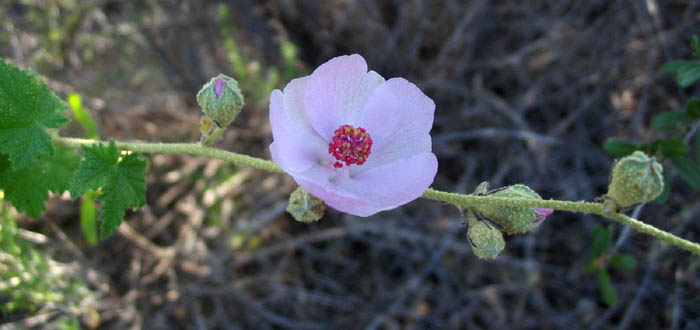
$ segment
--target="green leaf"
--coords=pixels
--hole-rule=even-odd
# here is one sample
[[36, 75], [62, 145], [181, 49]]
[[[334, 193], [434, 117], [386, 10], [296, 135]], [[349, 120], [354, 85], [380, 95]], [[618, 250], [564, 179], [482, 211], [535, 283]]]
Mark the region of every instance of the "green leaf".
[[97, 213], [97, 208], [95, 204], [95, 199], [98, 194], [92, 191], [88, 191], [82, 198], [80, 212], [80, 221], [83, 234], [86, 242], [91, 246], [95, 246], [98, 242]]
[[685, 66], [687, 61], [670, 61], [665, 63], [664, 63], [661, 68], [663, 72], [673, 76], [677, 75], [681, 67]]
[[50, 161], [41, 161], [37, 163], [41, 171], [46, 174], [46, 181], [51, 191], [57, 194], [60, 194], [67, 191], [74, 172], [80, 161], [80, 156], [75, 149], [64, 147], [57, 147], [54, 156]]
[[74, 120], [75, 119], [83, 129], [89, 139], [99, 139], [99, 133], [97, 129], [97, 126], [91, 114], [82, 104], [82, 100], [79, 94], [75, 93], [68, 94], [67, 100], [73, 113]]
[[654, 201], [655, 203], [660, 204], [664, 204], [668, 199], [670, 195], [670, 181], [668, 173], [668, 171], [663, 171], [664, 188], [662, 192]]
[[691, 39], [691, 47], [693, 50], [693, 55], [696, 57], [700, 57], [700, 40], [699, 40], [697, 35], [693, 35], [693, 36]]
[[583, 268], [583, 274], [587, 275], [590, 274], [591, 274], [597, 269], [596, 260], [595, 258], [590, 258], [586, 263]]
[[672, 158], [685, 155], [689, 150], [689, 146], [682, 139], [678, 138], [674, 138], [672, 139], [658, 139], [653, 143], [651, 148], [654, 152], [659, 151], [666, 157]]
[[657, 129], [662, 130], [672, 130], [689, 125], [695, 122], [697, 119], [682, 111], [670, 111], [668, 112], [663, 112], [656, 115], [651, 119], [651, 126]]
[[636, 265], [636, 260], [633, 256], [629, 255], [619, 254], [611, 256], [609, 260], [609, 264], [614, 268], [620, 270], [628, 270], [633, 269]]
[[592, 237], [592, 241], [591, 250], [592, 258], [596, 259], [602, 255], [609, 247], [611, 240], [612, 240], [613, 230], [612, 226], [608, 226], [604, 227], [597, 225], [593, 230]]
[[120, 154], [113, 141], [107, 146], [96, 144], [88, 147], [86, 146], [82, 147], [83, 153], [83, 159], [78, 168], [71, 183], [70, 189], [71, 197], [74, 199], [84, 194], [90, 190], [97, 190], [101, 187], [105, 186], [115, 170], [118, 163]]
[[700, 98], [696, 97], [693, 97], [687, 102], [686, 107], [686, 112], [690, 115], [696, 118], [700, 118]]
[[0, 59], [0, 153], [7, 154], [14, 170], [18, 170], [29, 165], [40, 156], [53, 156], [54, 149], [50, 136], [46, 133], [46, 128], [58, 128], [69, 120], [62, 114], [66, 104], [52, 93], [39, 77], [30, 71], [24, 71]]
[[618, 139], [612, 138], [607, 138], [603, 144], [603, 150], [611, 156], [616, 157], [623, 157], [628, 155], [632, 153], [637, 150], [640, 150], [643, 146], [630, 142]]
[[614, 306], [617, 302], [617, 295], [613, 287], [611, 282], [609, 273], [604, 269], [600, 269], [598, 272], [598, 279], [600, 292], [602, 300], [609, 306]]
[[76, 171], [70, 189], [71, 195], [74, 199], [90, 190], [102, 189], [102, 194], [97, 199], [103, 202], [99, 219], [101, 223], [100, 230], [101, 237], [106, 237], [113, 233], [121, 222], [127, 209], [140, 207], [145, 204], [145, 172], [146, 164], [137, 153], [132, 153], [122, 157], [113, 140], [108, 146], [97, 144], [87, 147], [83, 147], [83, 160]]
[[684, 88], [689, 86], [696, 82], [700, 77], [700, 61], [671, 61], [666, 63], [662, 67], [662, 71], [671, 75], [675, 76], [677, 82], [679, 86]]
[[41, 157], [28, 166], [18, 169], [12, 167], [8, 156], [0, 154], [0, 189], [4, 190], [5, 198], [9, 200], [18, 211], [26, 213], [28, 216], [36, 218], [44, 211], [45, 207], [44, 203], [48, 198], [49, 191], [59, 194], [68, 189], [68, 184], [79, 161], [79, 156], [74, 150], [67, 148], [57, 148], [53, 157]]
[[673, 163], [680, 177], [689, 184], [696, 190], [700, 190], [700, 166], [694, 163], [690, 160], [685, 157], [676, 157], [672, 159]]

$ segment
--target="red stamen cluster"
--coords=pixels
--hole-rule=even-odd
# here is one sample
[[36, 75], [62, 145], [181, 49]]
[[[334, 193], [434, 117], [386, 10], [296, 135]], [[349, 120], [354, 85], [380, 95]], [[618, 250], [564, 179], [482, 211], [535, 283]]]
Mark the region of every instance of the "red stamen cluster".
[[352, 164], [361, 165], [366, 161], [370, 154], [373, 141], [365, 129], [360, 127], [356, 128], [350, 125], [342, 125], [334, 132], [334, 136], [329, 146], [329, 153], [333, 155], [337, 160], [332, 166], [339, 168], [343, 166], [342, 161], [347, 166]]

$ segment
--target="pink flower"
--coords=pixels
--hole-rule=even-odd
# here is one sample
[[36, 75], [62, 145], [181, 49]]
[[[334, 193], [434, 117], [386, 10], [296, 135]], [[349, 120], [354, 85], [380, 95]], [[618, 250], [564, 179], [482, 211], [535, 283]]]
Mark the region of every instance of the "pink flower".
[[432, 183], [437, 170], [437, 159], [431, 151], [432, 145], [429, 133], [433, 123], [435, 103], [415, 85], [402, 78], [385, 79], [373, 71], [368, 71], [364, 58], [356, 54], [336, 57], [318, 67], [311, 75], [292, 80], [282, 91], [274, 90], [270, 97], [270, 121], [274, 141], [270, 146], [272, 159], [302, 187], [335, 209], [358, 216], [367, 216], [405, 204], [419, 197]]

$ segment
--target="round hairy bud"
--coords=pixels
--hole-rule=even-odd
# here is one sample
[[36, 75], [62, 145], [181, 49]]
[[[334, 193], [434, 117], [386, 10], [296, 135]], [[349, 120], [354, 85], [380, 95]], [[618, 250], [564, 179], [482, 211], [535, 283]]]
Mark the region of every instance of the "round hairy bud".
[[220, 128], [227, 128], [240, 112], [244, 104], [244, 99], [240, 89], [236, 80], [223, 74], [219, 74], [203, 86], [196, 96], [197, 101], [206, 117], [207, 117]]
[[307, 223], [318, 221], [324, 214], [326, 207], [325, 203], [299, 186], [290, 196], [287, 210], [297, 221]]
[[492, 224], [487, 220], [480, 220], [471, 212], [467, 212], [468, 226], [467, 238], [475, 255], [481, 259], [495, 259], [505, 247], [505, 242], [502, 233]]
[[[479, 205], [474, 208], [477, 216], [490, 220], [502, 228], [500, 229], [509, 234], [525, 233], [539, 226], [547, 216], [553, 213], [553, 209], [542, 208], [520, 207], [515, 206], [507, 207], [492, 205], [487, 205]], [[510, 186], [488, 192], [487, 194], [491, 196], [515, 198], [542, 199], [537, 193], [527, 186], [520, 184]]]
[[655, 158], [647, 156], [644, 152], [636, 151], [635, 152], [617, 161], [613, 167], [610, 178], [608, 193], [603, 197], [604, 209], [607, 212], [618, 212], [622, 209], [632, 207], [638, 204], [654, 200], [664, 191], [663, 169], [661, 164], [657, 162]]

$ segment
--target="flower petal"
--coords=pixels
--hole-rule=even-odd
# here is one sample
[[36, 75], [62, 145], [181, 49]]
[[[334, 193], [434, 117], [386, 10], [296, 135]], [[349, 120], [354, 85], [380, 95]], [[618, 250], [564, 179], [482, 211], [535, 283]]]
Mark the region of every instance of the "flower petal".
[[555, 211], [553, 209], [545, 208], [533, 208], [533, 209], [538, 215], [538, 217], [533, 220], [532, 223], [536, 223], [545, 219]]
[[292, 177], [303, 188], [313, 195], [324, 201], [327, 205], [332, 207], [337, 210], [359, 216], [368, 216], [377, 212], [375, 206], [371, 205], [366, 201], [348, 192], [339, 189], [334, 183], [338, 174], [342, 174], [344, 172], [327, 166], [317, 165], [302, 173], [298, 173]]
[[360, 171], [391, 162], [397, 159], [431, 151], [432, 144], [429, 133], [432, 126], [435, 107], [435, 103], [414, 84], [402, 78], [392, 78], [377, 87], [369, 98], [357, 126], [365, 128], [373, 140], [372, 153]]
[[309, 121], [318, 133], [327, 140], [332, 138], [334, 130], [344, 124], [355, 125], [369, 97], [374, 89], [385, 81], [380, 75], [373, 71], [367, 73], [367, 65], [365, 61], [359, 54], [335, 57], [318, 67], [309, 77], [306, 89], [304, 100]]
[[[355, 196], [362, 196], [362, 199], [368, 201], [375, 207], [372, 213], [368, 214], [364, 213], [360, 216], [367, 216], [383, 210], [388, 210], [407, 203], [419, 197], [433, 182], [437, 169], [437, 159], [433, 153], [423, 153], [404, 158], [368, 170], [353, 176], [339, 176], [334, 183], [341, 189]], [[347, 213], [357, 214], [346, 210]]]
[[318, 135], [308, 122], [304, 108], [304, 91], [309, 77], [303, 77], [291, 81], [285, 88], [283, 93], [278, 90], [273, 91], [270, 97], [270, 123], [274, 141], [269, 147], [274, 161], [287, 172], [299, 172], [304, 171], [320, 161], [331, 161], [331, 156], [327, 153], [328, 142]]

